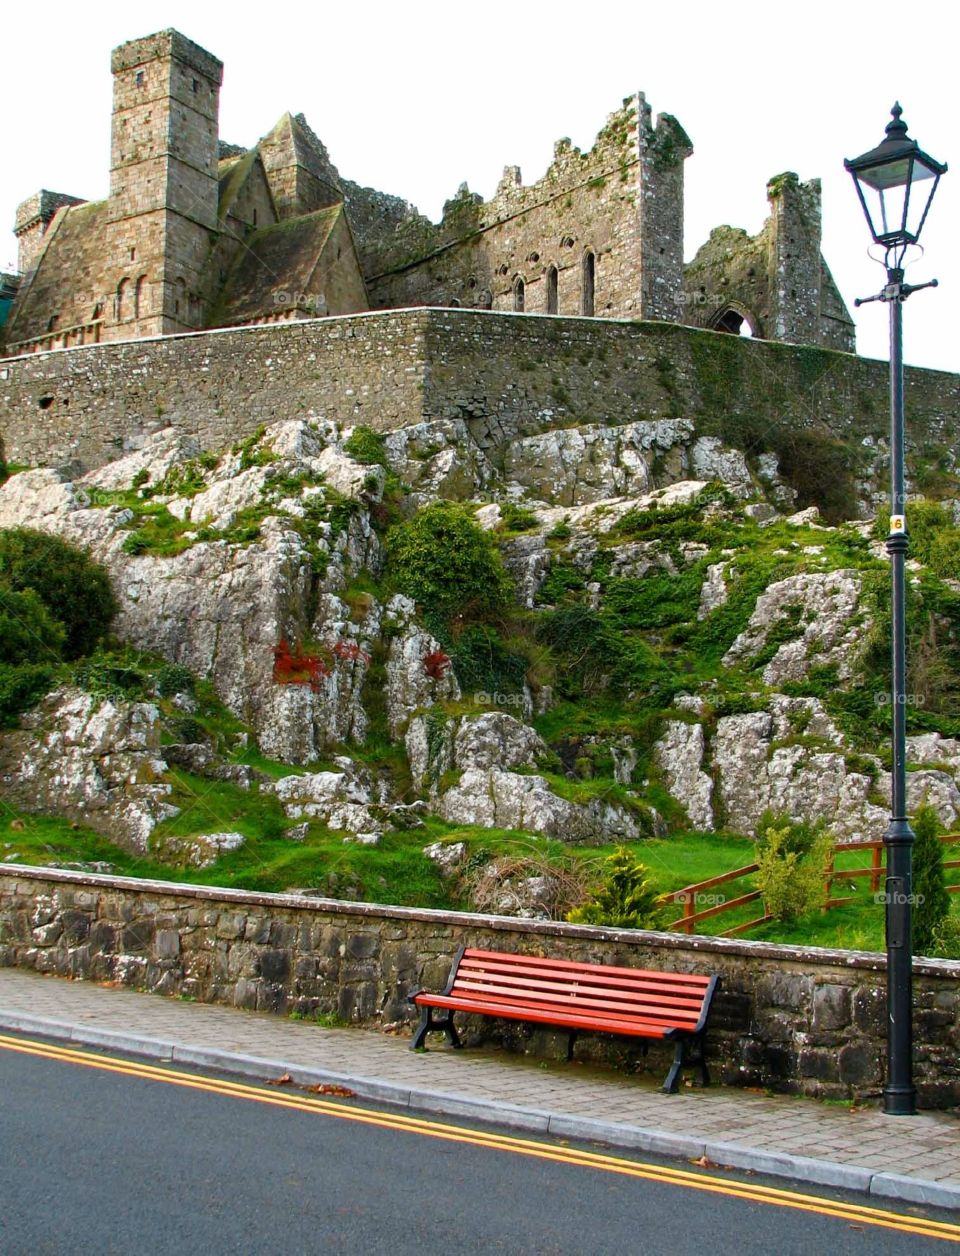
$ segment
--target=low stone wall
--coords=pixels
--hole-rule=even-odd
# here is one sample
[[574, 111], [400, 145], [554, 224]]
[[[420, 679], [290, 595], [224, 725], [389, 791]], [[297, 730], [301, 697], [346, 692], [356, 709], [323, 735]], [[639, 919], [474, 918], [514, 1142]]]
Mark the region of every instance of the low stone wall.
[[[441, 989], [452, 957], [459, 944], [664, 970], [719, 973], [722, 980], [708, 1036], [708, 1054], [715, 1076], [725, 1082], [824, 1096], [847, 1097], [876, 1094], [881, 1084], [885, 1045], [885, 958], [878, 954], [773, 945], [748, 941], [599, 928], [281, 895], [268, 895], [9, 865], [0, 869], [0, 964], [78, 978], [117, 981], [135, 988], [283, 1014], [333, 1013], [352, 1023], [373, 1027], [413, 1018], [406, 996], [422, 987]], [[921, 1104], [933, 1107], [960, 1104], [960, 963], [915, 961], [916, 1073]], [[563, 1044], [550, 1033], [474, 1017], [468, 1041], [495, 1040], [512, 1049], [560, 1052]], [[624, 1041], [584, 1038], [577, 1051], [629, 1067], [639, 1064], [641, 1052]], [[648, 1066], [658, 1074], [666, 1070], [669, 1051], [652, 1046]]]
[[[481, 445], [492, 450], [513, 438], [566, 426], [595, 423], [616, 425], [639, 419], [687, 417], [739, 448], [752, 449], [776, 428], [816, 427], [851, 440], [885, 440], [889, 425], [887, 364], [825, 349], [751, 340], [668, 323], [423, 308], [111, 343], [0, 359], [0, 436], [9, 463], [58, 466], [76, 475], [118, 457], [153, 431], [171, 426], [216, 452], [272, 421], [313, 416], [387, 431], [430, 419], [464, 419]], [[954, 445], [960, 425], [960, 376], [912, 367], [906, 371], [907, 442], [933, 456]]]

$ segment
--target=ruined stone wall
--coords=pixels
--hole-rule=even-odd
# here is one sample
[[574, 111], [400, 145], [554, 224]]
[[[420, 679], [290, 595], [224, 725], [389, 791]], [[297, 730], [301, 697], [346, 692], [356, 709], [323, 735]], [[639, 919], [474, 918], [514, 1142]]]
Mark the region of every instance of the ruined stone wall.
[[[677, 318], [682, 271], [683, 162], [692, 150], [683, 129], [668, 115], [660, 115], [655, 128], [643, 94], [626, 99], [623, 108], [612, 116], [587, 154], [561, 139], [555, 147], [554, 160], [544, 177], [528, 187], [522, 185], [518, 167], [508, 167], [493, 199], [486, 203], [463, 188], [445, 207], [443, 221], [436, 227], [414, 215], [376, 241], [366, 239], [361, 255], [373, 308], [423, 304], [548, 313]], [[584, 257], [594, 257], [595, 280], [592, 298], [585, 300]]]
[[[103, 464], [153, 431], [172, 425], [212, 449], [225, 447], [267, 421], [315, 415], [385, 431], [433, 418], [463, 418], [484, 447], [554, 427], [684, 416], [735, 446], [755, 448], [775, 426], [812, 427], [843, 438], [885, 440], [888, 424], [888, 371], [885, 363], [815, 348], [756, 341], [664, 323], [531, 316], [460, 310], [423, 309], [253, 327], [28, 355], [0, 361], [0, 430], [9, 462], [61, 466], [77, 471]], [[910, 367], [906, 373], [907, 434], [912, 448], [955, 444], [960, 424], [960, 376]]]
[[264, 424], [286, 418], [320, 416], [348, 424], [360, 422], [385, 430], [420, 420], [425, 362], [423, 313], [405, 315], [315, 320], [127, 342], [0, 360], [0, 433], [9, 462], [66, 467], [71, 474], [100, 465], [137, 446], [147, 434], [172, 425], [207, 449], [224, 449]]
[[[885, 1054], [885, 957], [879, 954], [602, 928], [153, 882], [5, 865], [0, 870], [0, 964], [77, 978], [118, 982], [140, 989], [272, 1012], [333, 1013], [354, 1024], [374, 1027], [415, 1017], [406, 997], [420, 988], [441, 989], [456, 949], [462, 944], [591, 962], [720, 975], [721, 983], [710, 1024], [707, 1054], [715, 1077], [725, 1082], [830, 1097], [876, 1095], [882, 1083]], [[915, 960], [915, 1076], [921, 1105], [949, 1107], [960, 1101], [960, 962]], [[470, 1017], [467, 1042], [498, 1041], [509, 1048], [556, 1055], [564, 1050], [566, 1037], [526, 1026]], [[582, 1038], [577, 1055], [640, 1067], [640, 1049], [619, 1039]], [[646, 1066], [658, 1077], [665, 1073], [671, 1047], [652, 1045]]]
[[770, 180], [767, 189], [770, 213], [761, 232], [751, 238], [743, 229], [718, 226], [683, 271], [681, 300], [683, 321], [699, 326], [734, 330], [739, 318], [745, 319], [754, 336], [851, 352], [855, 351], [855, 326], [821, 253], [821, 195], [819, 179], [803, 183], [789, 171]]

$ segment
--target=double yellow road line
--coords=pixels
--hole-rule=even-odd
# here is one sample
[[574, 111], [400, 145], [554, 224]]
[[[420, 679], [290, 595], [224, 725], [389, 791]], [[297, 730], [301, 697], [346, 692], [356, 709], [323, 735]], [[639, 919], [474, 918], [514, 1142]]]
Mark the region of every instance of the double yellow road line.
[[402, 1132], [670, 1185], [807, 1212], [846, 1221], [857, 1227], [870, 1226], [960, 1243], [960, 1225], [901, 1214], [866, 1206], [680, 1169], [493, 1132], [473, 1130], [415, 1117], [348, 1106], [290, 1090], [267, 1090], [262, 1087], [183, 1072], [173, 1069], [0, 1034], [0, 1048], [23, 1054], [275, 1107], [325, 1116], [389, 1130]]

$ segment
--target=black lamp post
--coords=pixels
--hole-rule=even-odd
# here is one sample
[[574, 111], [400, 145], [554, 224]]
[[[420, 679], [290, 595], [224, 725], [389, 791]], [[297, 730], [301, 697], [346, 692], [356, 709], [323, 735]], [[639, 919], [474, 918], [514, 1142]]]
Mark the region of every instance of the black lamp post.
[[922, 152], [916, 141], [909, 139], [899, 103], [894, 105], [884, 141], [877, 147], [843, 164], [853, 177], [873, 240], [884, 248], [887, 284], [877, 296], [855, 301], [856, 306], [879, 299], [890, 306], [891, 487], [890, 531], [886, 543], [892, 567], [892, 740], [893, 754], [891, 818], [884, 837], [887, 867], [885, 903], [887, 962], [887, 1077], [883, 1092], [885, 1113], [892, 1115], [913, 1115], [917, 1108], [912, 1073], [912, 845], [915, 837], [907, 818], [906, 785], [906, 707], [905, 561], [909, 545], [905, 511], [902, 303], [913, 291], [938, 285], [936, 280], [912, 286], [904, 283], [903, 259], [908, 246], [917, 244], [939, 179], [948, 168]]

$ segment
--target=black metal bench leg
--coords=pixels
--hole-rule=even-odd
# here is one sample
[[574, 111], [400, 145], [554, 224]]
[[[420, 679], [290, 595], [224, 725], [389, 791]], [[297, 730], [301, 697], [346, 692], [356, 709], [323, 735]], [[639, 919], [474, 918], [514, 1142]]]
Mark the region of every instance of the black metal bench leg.
[[440, 1027], [445, 1030], [449, 1042], [452, 1047], [457, 1049], [461, 1049], [463, 1045], [454, 1024], [454, 1011], [450, 1010], [447, 1017]]
[[679, 1077], [685, 1062], [686, 1054], [686, 1040], [682, 1039], [676, 1042], [674, 1059], [661, 1090], [662, 1093], [669, 1094], [677, 1093]]
[[421, 1012], [421, 1018], [411, 1042], [410, 1049], [415, 1050], [423, 1048], [426, 1035], [431, 1032], [444, 1031], [452, 1047], [459, 1049], [463, 1046], [453, 1021], [454, 1014], [452, 1010], [441, 1020], [434, 1019], [432, 1007], [422, 1007]]
[[568, 1036], [567, 1058], [567, 1062], [572, 1062], [574, 1057], [574, 1048], [578, 1035], [576, 1031], [571, 1031]]
[[432, 1022], [431, 1009], [425, 1007], [421, 1009], [421, 1018], [410, 1045], [410, 1050], [415, 1050], [419, 1049], [423, 1046], [426, 1035], [432, 1028]]

